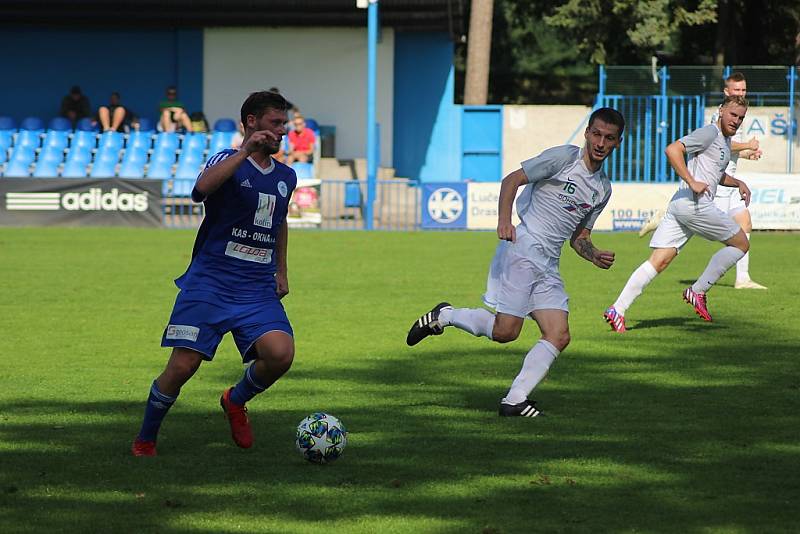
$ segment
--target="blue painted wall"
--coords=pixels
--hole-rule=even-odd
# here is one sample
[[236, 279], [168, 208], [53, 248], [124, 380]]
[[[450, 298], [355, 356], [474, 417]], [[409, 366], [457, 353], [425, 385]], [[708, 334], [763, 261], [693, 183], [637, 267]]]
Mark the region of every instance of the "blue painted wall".
[[141, 116], [157, 119], [158, 103], [164, 96], [166, 85], [178, 85], [180, 98], [190, 111], [201, 110], [203, 79], [203, 30], [112, 30], [40, 28], [12, 29], [4, 28], [0, 33], [0, 50], [4, 50], [0, 88], [0, 115], [8, 115], [18, 120], [31, 115], [48, 119], [57, 115], [62, 97], [67, 94], [72, 85], [79, 85], [89, 98], [92, 110], [107, 102], [111, 91], [121, 92], [123, 102]]
[[394, 85], [394, 140], [393, 161], [397, 176], [416, 179], [422, 182], [451, 182], [460, 180], [460, 135], [461, 127], [459, 106], [454, 104], [454, 87], [453, 44], [445, 33], [431, 32], [397, 32], [395, 36]]

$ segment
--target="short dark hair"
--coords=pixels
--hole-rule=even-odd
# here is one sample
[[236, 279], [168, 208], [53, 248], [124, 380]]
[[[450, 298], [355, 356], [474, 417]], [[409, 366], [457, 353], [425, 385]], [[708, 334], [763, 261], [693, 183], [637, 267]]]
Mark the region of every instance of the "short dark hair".
[[739, 95], [731, 95], [725, 97], [721, 106], [721, 107], [725, 107], [726, 105], [733, 104], [739, 105], [748, 108], [749, 104], [748, 100], [744, 97]]
[[288, 111], [289, 105], [285, 98], [278, 93], [269, 91], [258, 91], [250, 94], [241, 107], [241, 123], [246, 126], [248, 115], [253, 115], [259, 118], [269, 109], [273, 109], [279, 111]]
[[725, 79], [726, 84], [728, 82], [739, 82], [746, 81], [746, 79], [743, 73], [739, 72], [735, 72], [731, 74]]
[[596, 110], [590, 115], [587, 128], [592, 126], [593, 123], [597, 118], [609, 124], [618, 126], [619, 130], [619, 136], [621, 137], [624, 131], [625, 125], [625, 120], [622, 114], [614, 108], [604, 107]]

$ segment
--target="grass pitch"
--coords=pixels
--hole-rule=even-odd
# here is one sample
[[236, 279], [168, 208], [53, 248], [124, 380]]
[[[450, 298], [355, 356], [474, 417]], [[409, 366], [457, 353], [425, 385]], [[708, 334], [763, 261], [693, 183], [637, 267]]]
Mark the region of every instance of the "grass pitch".
[[[291, 372], [249, 406], [257, 444], [247, 452], [234, 447], [218, 405], [219, 393], [238, 379], [243, 369], [230, 337], [184, 389], [161, 429], [158, 458], [132, 458], [128, 448], [139, 426], [150, 382], [161, 371], [169, 353], [158, 345], [177, 290], [172, 283], [188, 263], [194, 232], [122, 229], [0, 229], [0, 532], [134, 532], [138, 533], [329, 532], [791, 532], [800, 524], [800, 337], [799, 234], [755, 234], [750, 271], [769, 291], [733, 290], [731, 272], [709, 294], [714, 323], [703, 323], [681, 299], [681, 290], [699, 275], [716, 246], [696, 238], [628, 311], [629, 333], [617, 336], [604, 323], [601, 315], [648, 252], [646, 241], [629, 234], [596, 234], [596, 245], [617, 251], [617, 265], [605, 273], [565, 250], [561, 269], [570, 295], [572, 344], [556, 361], [547, 380], [533, 394], [548, 417], [532, 420], [498, 419], [495, 409], [539, 332], [529, 323], [518, 341], [502, 346], [452, 329], [411, 349], [404, 344], [407, 329], [416, 317], [444, 298], [458, 306], [478, 306], [495, 241], [492, 233], [290, 233], [290, 294], [284, 302], [296, 332], [297, 356]], [[329, 466], [308, 465], [293, 448], [294, 427], [307, 414], [321, 409], [340, 417], [351, 431], [343, 458]]]

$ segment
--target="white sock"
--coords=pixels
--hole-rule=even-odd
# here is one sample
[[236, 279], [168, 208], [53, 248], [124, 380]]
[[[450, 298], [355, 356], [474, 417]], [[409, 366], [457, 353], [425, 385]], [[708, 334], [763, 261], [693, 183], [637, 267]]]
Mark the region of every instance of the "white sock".
[[625, 312], [632, 304], [635, 299], [642, 293], [645, 288], [655, 277], [658, 273], [649, 261], [646, 261], [634, 271], [613, 306], [619, 314], [624, 316]]
[[506, 396], [501, 402], [508, 404], [517, 404], [524, 401], [535, 387], [537, 386], [546, 375], [549, 369], [559, 352], [551, 343], [541, 338], [527, 354], [523, 362], [522, 368], [517, 376], [514, 380]]
[[692, 290], [698, 293], [706, 293], [714, 283], [715, 283], [739, 260], [744, 256], [744, 252], [737, 248], [732, 246], [726, 246], [713, 255], [708, 264], [705, 270], [700, 277], [692, 286]]
[[440, 312], [438, 320], [442, 326], [454, 326], [475, 336], [484, 336], [492, 340], [492, 332], [495, 319], [495, 315], [486, 309], [481, 308], [475, 309], [460, 308], [458, 309], [444, 309]]
[[[750, 280], [749, 269], [749, 250], [736, 264], [736, 282], [742, 282]], [[751, 233], [746, 233], [746, 236], [749, 242]]]

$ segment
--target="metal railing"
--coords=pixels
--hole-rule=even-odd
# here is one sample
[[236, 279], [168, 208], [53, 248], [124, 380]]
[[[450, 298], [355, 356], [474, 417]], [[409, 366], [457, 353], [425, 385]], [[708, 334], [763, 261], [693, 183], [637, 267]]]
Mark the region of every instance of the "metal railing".
[[[302, 200], [297, 196], [293, 199], [288, 219], [290, 228], [313, 228], [327, 230], [359, 230], [367, 228], [366, 220], [367, 180], [322, 180], [312, 186], [314, 192], [304, 196], [307, 200]], [[420, 191], [415, 182], [405, 179], [377, 180], [373, 213], [372, 230], [406, 231], [419, 229], [420, 221]], [[165, 194], [162, 201], [163, 225], [169, 228], [197, 228], [205, 215], [203, 205], [194, 203], [188, 196], [175, 196], [172, 191], [186, 191], [187, 187], [176, 187], [174, 179], [171, 187], [164, 188]]]

